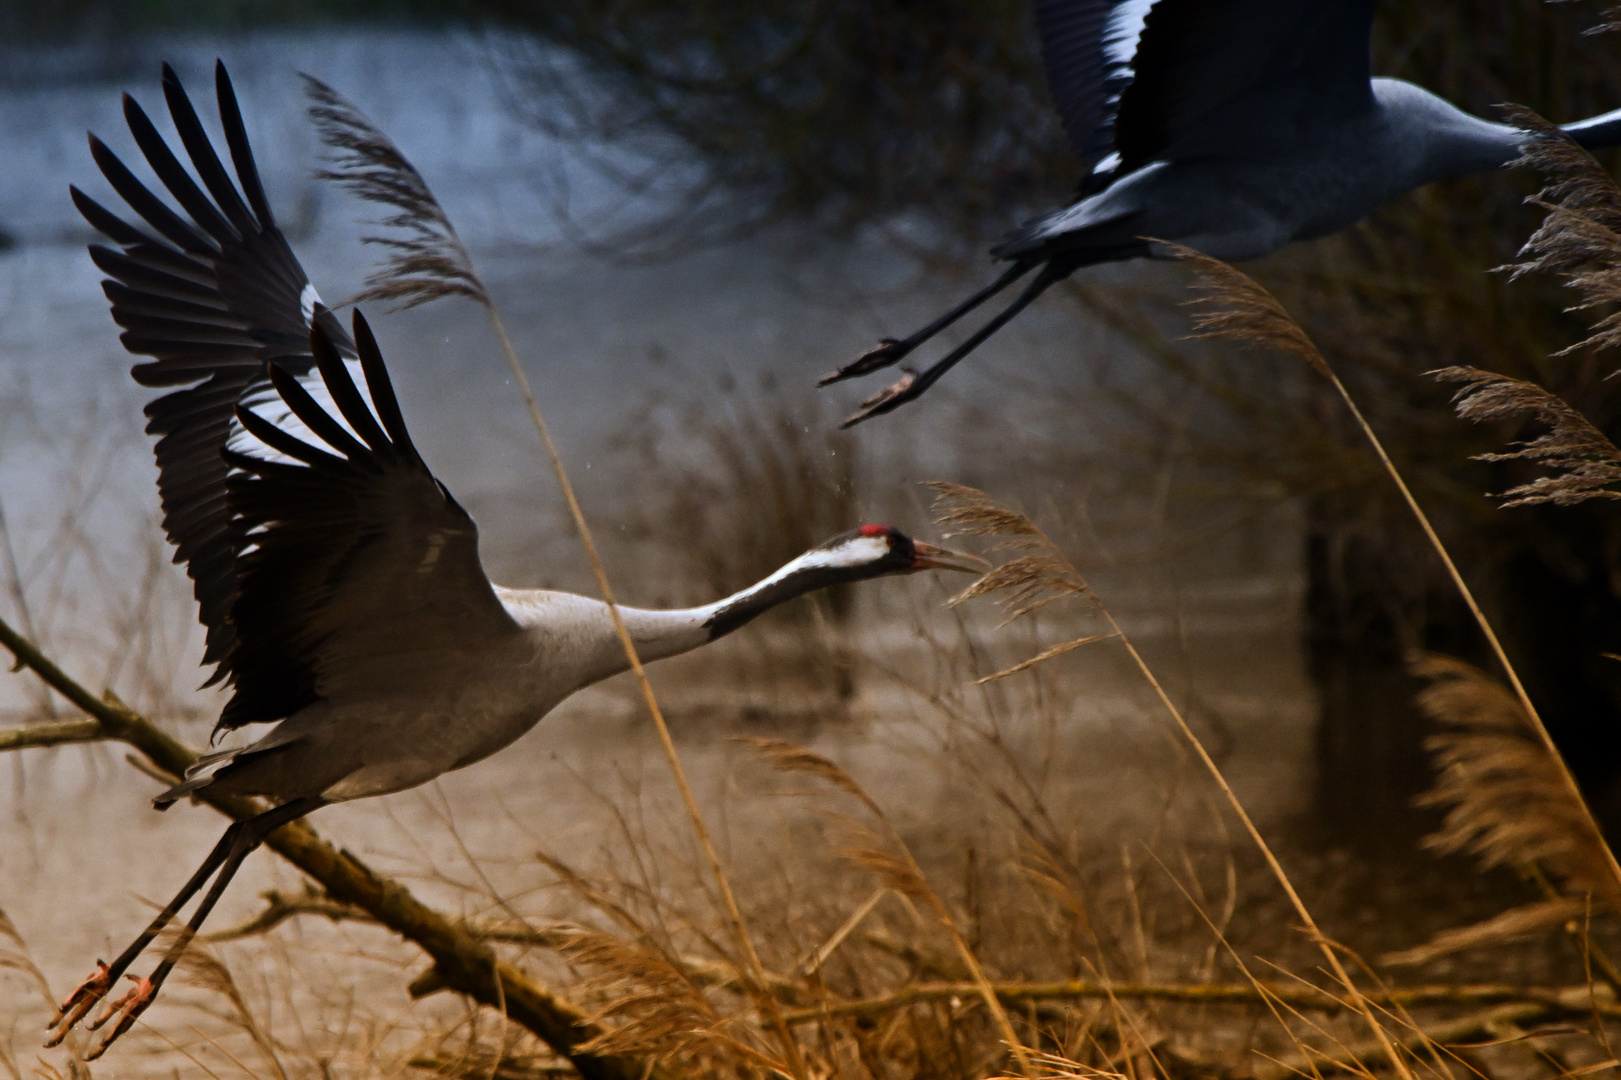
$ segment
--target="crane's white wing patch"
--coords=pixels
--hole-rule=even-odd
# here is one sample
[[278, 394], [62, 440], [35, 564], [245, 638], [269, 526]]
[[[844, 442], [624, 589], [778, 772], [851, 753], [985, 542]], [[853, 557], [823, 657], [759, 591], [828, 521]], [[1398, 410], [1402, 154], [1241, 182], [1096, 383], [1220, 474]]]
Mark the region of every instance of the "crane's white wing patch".
[[[331, 452], [331, 448], [291, 412], [270, 384], [264, 383], [243, 398], [242, 405], [304, 443]], [[263, 460], [291, 464], [301, 464], [294, 459], [270, 447], [246, 430], [233, 414], [227, 446], [230, 450]], [[315, 368], [296, 380], [338, 425], [358, 439], [358, 434], [344, 417]], [[372, 403], [359, 360], [345, 361], [351, 380], [360, 388], [373, 419], [381, 422]], [[313, 288], [306, 287], [306, 296], [313, 294]]]
[[313, 284], [305, 283], [299, 298], [301, 313], [307, 327], [312, 323], [316, 306], [321, 303], [321, 299]]
[[1104, 28], [1102, 43], [1106, 56], [1110, 63], [1129, 67], [1134, 61], [1148, 15], [1157, 0], [1122, 0], [1110, 14]]

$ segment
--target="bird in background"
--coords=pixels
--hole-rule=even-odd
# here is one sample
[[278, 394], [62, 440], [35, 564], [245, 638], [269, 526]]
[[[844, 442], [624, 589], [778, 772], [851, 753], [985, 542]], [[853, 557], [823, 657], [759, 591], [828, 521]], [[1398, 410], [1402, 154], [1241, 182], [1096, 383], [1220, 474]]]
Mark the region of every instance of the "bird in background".
[[[1075, 203], [1016, 228], [991, 253], [1010, 265], [990, 284], [906, 338], [888, 338], [820, 381], [823, 386], [892, 366], [985, 302], [1034, 273], [1016, 298], [922, 372], [909, 369], [843, 423], [847, 427], [912, 401], [1055, 283], [1092, 264], [1169, 255], [1162, 239], [1232, 262], [1264, 256], [1294, 241], [1324, 237], [1359, 221], [1385, 201], [1435, 181], [1499, 168], [1519, 158], [1526, 133], [1516, 127], [1475, 117], [1409, 81], [1371, 76], [1369, 43], [1375, 0], [1035, 0], [1035, 17], [1047, 83], [1083, 175]], [[1588, 150], [1621, 145], [1621, 109], [1562, 128]]]
[[[117, 1021], [89, 1058], [99, 1057], [144, 1011], [248, 854], [276, 829], [327, 804], [401, 791], [476, 762], [508, 746], [572, 693], [629, 667], [605, 602], [571, 593], [493, 586], [480, 566], [477, 526], [415, 449], [374, 336], [357, 310], [350, 335], [321, 301], [278, 228], [260, 181], [231, 82], [222, 64], [216, 67], [217, 106], [236, 181], [226, 171], [174, 71], [163, 66], [163, 92], [194, 180], [132, 97], [124, 95], [124, 113], [136, 145], [184, 217], [151, 191], [93, 134], [91, 154], [111, 187], [147, 226], [132, 225], [74, 187], [71, 198], [89, 222], [113, 243], [89, 248], [127, 349], [151, 359], [133, 367], [138, 384], [168, 391], [145, 407], [157, 459], [164, 528], [191, 580], [207, 634], [204, 662], [231, 691], [214, 735], [255, 724], [276, 724], [254, 743], [205, 756], [154, 803], [160, 810], [199, 790], [269, 799], [270, 809], [231, 825], [189, 881], [126, 950], [70, 993], [51, 1026], [54, 1046], [87, 1015], [190, 900], [209, 886], [185, 927], [154, 970], [105, 1007], [90, 1027]], [[984, 561], [914, 540], [892, 527], [869, 524], [832, 538], [747, 589], [705, 606], [676, 610], [619, 609], [641, 659], [650, 661], [701, 648], [791, 598], [837, 584], [934, 569], [982, 572]]]

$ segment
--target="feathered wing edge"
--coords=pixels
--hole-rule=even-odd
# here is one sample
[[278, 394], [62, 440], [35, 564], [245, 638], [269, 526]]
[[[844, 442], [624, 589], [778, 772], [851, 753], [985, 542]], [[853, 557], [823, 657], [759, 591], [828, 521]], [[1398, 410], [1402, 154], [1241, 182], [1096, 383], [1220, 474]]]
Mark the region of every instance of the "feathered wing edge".
[[234, 635], [228, 616], [235, 580], [235, 539], [223, 501], [227, 469], [219, 454], [231, 434], [236, 403], [267, 383], [266, 362], [273, 358], [298, 371], [309, 369], [307, 317], [322, 322], [342, 350], [353, 352], [345, 332], [322, 306], [305, 304], [315, 294], [277, 226], [260, 180], [233, 86], [223, 63], [216, 63], [216, 92], [220, 121], [236, 176], [234, 184], [172, 67], [163, 66], [163, 93], [182, 145], [202, 186], [190, 175], [133, 97], [124, 95], [124, 116], [139, 150], [188, 220], [148, 189], [107, 145], [91, 134], [90, 154], [111, 187], [147, 228], [132, 225], [75, 187], [69, 193], [83, 217], [117, 247], [91, 244], [90, 258], [109, 278], [102, 284], [127, 350], [152, 359], [135, 365], [132, 375], [143, 387], [176, 388], [146, 405], [147, 431], [154, 436], [165, 531], [190, 576], [208, 638], [203, 663], [216, 665], [209, 684], [224, 678]]

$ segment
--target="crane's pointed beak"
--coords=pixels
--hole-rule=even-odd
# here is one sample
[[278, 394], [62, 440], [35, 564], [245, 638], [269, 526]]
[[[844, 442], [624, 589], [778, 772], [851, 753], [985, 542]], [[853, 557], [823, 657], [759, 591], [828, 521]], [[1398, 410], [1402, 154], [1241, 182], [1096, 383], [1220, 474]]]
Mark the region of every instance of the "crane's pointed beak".
[[955, 551], [914, 540], [913, 544], [915, 559], [910, 569], [916, 571], [931, 569], [952, 570], [982, 575], [992, 568], [990, 563], [975, 555]]

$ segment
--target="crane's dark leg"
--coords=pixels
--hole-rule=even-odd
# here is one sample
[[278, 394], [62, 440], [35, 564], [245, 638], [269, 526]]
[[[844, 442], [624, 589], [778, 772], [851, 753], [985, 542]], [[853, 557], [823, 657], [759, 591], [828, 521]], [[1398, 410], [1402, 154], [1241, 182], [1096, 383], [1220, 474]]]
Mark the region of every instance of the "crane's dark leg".
[[926, 326], [904, 339], [885, 338], [879, 344], [834, 372], [822, 377], [817, 386], [825, 386], [841, 380], [869, 373], [898, 362], [917, 347], [1028, 273], [1037, 263], [1033, 261], [1020, 261], [1015, 263], [992, 283]]
[[892, 410], [920, 396], [953, 366], [1014, 317], [1053, 284], [1069, 276], [1080, 264], [1078, 260], [1053, 260], [1045, 265], [1040, 273], [1022, 292], [999, 313], [947, 355], [920, 374], [909, 370], [892, 385], [862, 403], [862, 408], [843, 422], [840, 428], [848, 428], [872, 417]]
[[98, 970], [78, 986], [63, 1003], [48, 1029], [56, 1029], [45, 1045], [55, 1047], [110, 990], [119, 977], [176, 916], [181, 908], [219, 871], [214, 884], [184, 930], [151, 977], [135, 980], [136, 988], [110, 1004], [89, 1027], [94, 1030], [122, 1011], [120, 1023], [86, 1058], [98, 1058], [117, 1037], [127, 1030], [153, 997], [248, 854], [278, 828], [326, 804], [324, 799], [309, 797], [292, 800], [249, 819], [232, 824], [186, 884], [144, 930], [110, 965], [98, 961]]

